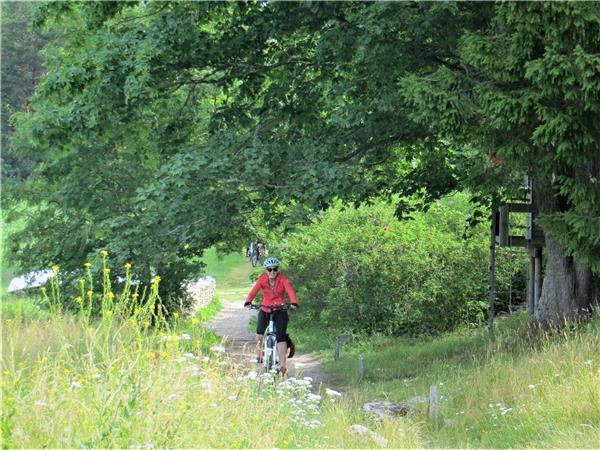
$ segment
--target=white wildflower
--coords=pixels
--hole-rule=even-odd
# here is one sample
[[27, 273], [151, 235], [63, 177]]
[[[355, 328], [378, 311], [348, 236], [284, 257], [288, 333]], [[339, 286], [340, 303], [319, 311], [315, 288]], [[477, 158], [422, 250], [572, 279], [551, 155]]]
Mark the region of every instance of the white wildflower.
[[585, 363], [586, 364], [591, 366], [593, 364], [593, 360], [589, 359], [591, 360], [586, 360]]
[[210, 348], [211, 351], [217, 353], [225, 353], [226, 351], [226, 349], [224, 347], [220, 346], [214, 346]]
[[82, 386], [83, 385], [79, 382], [75, 381], [71, 381], [70, 386], [72, 388], [81, 388]]
[[191, 340], [192, 338], [190, 334], [184, 333], [179, 336], [178, 337], [179, 340]]
[[528, 387], [529, 389], [533, 389], [537, 386], [534, 384], [529, 384]]
[[326, 394], [333, 397], [341, 397], [342, 395], [341, 393], [329, 388], [326, 388]]

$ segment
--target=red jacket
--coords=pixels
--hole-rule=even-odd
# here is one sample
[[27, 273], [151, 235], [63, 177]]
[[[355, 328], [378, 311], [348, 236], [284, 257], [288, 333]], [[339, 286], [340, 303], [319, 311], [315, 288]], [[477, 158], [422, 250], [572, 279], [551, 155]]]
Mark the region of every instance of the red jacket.
[[[260, 305], [268, 307], [275, 305], [282, 305], [286, 303], [284, 292], [288, 295], [292, 304], [297, 305], [295, 293], [287, 277], [280, 273], [276, 276], [274, 290], [269, 287], [268, 273], [263, 273], [258, 279], [246, 299], [245, 303], [252, 302], [261, 288], [264, 296]], [[267, 312], [268, 312], [268, 308], [260, 308]]]

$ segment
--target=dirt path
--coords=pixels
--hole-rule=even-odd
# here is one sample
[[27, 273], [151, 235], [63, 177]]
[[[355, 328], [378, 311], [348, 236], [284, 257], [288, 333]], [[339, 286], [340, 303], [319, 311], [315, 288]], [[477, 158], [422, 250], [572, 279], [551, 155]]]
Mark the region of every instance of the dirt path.
[[[255, 333], [247, 331], [250, 318], [257, 312], [243, 308], [243, 298], [246, 293], [238, 292], [221, 292], [219, 296], [224, 304], [222, 309], [209, 325], [210, 329], [223, 338], [223, 344], [229, 355], [236, 363], [245, 365], [249, 370], [259, 371], [260, 367], [256, 362], [255, 344], [256, 342]], [[316, 354], [302, 352], [302, 349], [297, 348], [295, 357], [288, 360], [289, 375], [293, 377], [312, 377], [313, 385], [317, 390], [323, 387], [331, 387], [334, 381], [331, 375], [325, 372], [322, 364]]]

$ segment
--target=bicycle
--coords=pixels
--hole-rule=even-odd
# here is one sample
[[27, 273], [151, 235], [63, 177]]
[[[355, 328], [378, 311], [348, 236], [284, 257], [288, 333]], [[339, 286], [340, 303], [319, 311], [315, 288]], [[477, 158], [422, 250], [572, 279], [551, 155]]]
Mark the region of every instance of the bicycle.
[[[270, 307], [268, 314], [268, 325], [263, 338], [263, 359], [262, 361], [264, 373], [269, 373], [274, 367], [278, 368], [279, 362], [279, 356], [277, 348], [276, 330], [273, 317], [275, 312], [281, 311], [285, 311], [290, 309], [288, 305], [282, 305], [276, 308]], [[256, 305], [252, 304], [248, 307], [252, 310], [260, 310], [263, 305]]]
[[259, 250], [257, 245], [253, 243], [250, 246], [248, 253], [252, 267], [256, 267], [257, 264], [260, 256]]

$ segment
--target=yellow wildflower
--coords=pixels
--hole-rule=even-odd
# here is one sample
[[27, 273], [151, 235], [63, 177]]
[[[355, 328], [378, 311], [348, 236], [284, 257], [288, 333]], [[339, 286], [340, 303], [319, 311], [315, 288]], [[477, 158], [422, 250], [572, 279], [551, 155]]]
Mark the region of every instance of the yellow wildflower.
[[10, 325], [12, 321], [12, 319], [6, 319], [6, 322], [5, 320], [6, 325]]
[[148, 328], [150, 325], [150, 323], [147, 319], [143, 324], [145, 328]]
[[154, 353], [149, 351], [149, 353], [148, 351], [146, 355], [148, 358], [152, 358], [154, 355]]
[[114, 293], [111, 291], [110, 290], [107, 294], [107, 298], [110, 300], [112, 300], [114, 297]]
[[151, 284], [156, 284], [154, 283], [158, 284], [160, 282], [161, 278], [161, 277], [157, 275], [153, 277]]
[[80, 278], [79, 281], [80, 285], [83, 287], [85, 284], [85, 280], [84, 278]]
[[112, 317], [113, 313], [113, 311], [111, 310], [109, 310], [105, 312], [105, 316], [108, 318]]
[[179, 318], [179, 313], [175, 312], [174, 314], [173, 312], [173, 316], [175, 319]]
[[56, 273], [58, 273], [60, 269], [61, 268], [57, 265], [53, 265], [51, 268], [53, 272], [54, 271]]
[[85, 268], [89, 269], [91, 267], [91, 263], [89, 262], [85, 262], [84, 265]]
[[135, 319], [131, 318], [127, 321], [131, 324], [129, 325], [135, 326], [136, 324], [136, 323]]
[[64, 372], [65, 375], [69, 375], [71, 372], [69, 369], [65, 368], [63, 372]]
[[80, 306], [83, 302], [83, 298], [81, 296], [77, 296], [75, 299], [75, 300]]
[[47, 287], [42, 287], [41, 290], [42, 293], [45, 294], [46, 294], [47, 289], [45, 288]]
[[108, 251], [104, 250], [101, 251], [101, 255], [104, 259], [105, 258], [108, 256]]
[[105, 268], [104, 271], [104, 273], [108, 274], [109, 272], [110, 274], [110, 268]]
[[129, 263], [125, 263], [124, 268], [126, 269], [124, 270], [128, 270], [133, 266]]

